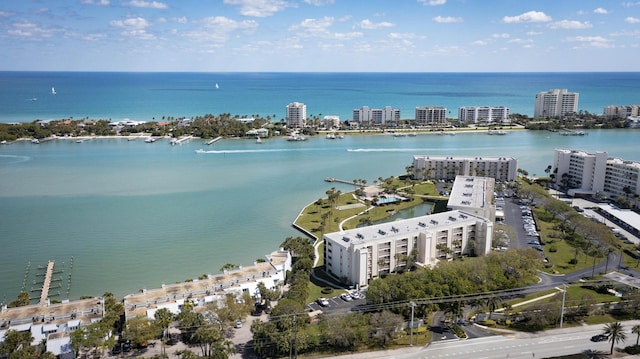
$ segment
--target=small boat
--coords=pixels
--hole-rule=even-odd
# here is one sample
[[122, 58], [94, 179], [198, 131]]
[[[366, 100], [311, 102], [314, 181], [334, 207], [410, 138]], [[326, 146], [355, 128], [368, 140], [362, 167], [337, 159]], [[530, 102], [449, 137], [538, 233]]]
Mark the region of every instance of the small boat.
[[219, 89], [219, 85], [217, 82], [215, 85], [216, 90], [217, 89]]
[[262, 141], [260, 137], [257, 137], [256, 140], [257, 145], [258, 144], [262, 144]]
[[31, 99], [31, 101], [37, 101], [38, 99], [34, 97], [34, 98]]
[[56, 95], [57, 93], [54, 87], [52, 87], [51, 90], [52, 95]]
[[326, 136], [327, 139], [336, 139], [336, 135], [333, 133], [328, 133]]
[[201, 154], [206, 153], [206, 151], [202, 149], [197, 149], [199, 150], [195, 150], [195, 153]]
[[145, 143], [152, 143], [156, 141], [156, 139], [152, 137], [149, 137], [145, 139]]
[[31, 143], [34, 144], [38, 144], [40, 143], [39, 139], [35, 138], [31, 140]]
[[287, 137], [287, 141], [293, 141], [291, 142], [300, 141], [305, 141], [306, 139], [306, 138], [302, 136], [297, 133], [293, 133], [293, 134]]

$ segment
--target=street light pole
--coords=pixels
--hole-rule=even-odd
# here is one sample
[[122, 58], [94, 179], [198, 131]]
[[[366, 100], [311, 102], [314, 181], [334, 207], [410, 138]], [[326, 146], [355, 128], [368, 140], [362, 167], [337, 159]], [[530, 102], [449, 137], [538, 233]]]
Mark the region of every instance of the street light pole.
[[560, 322], [560, 328], [563, 328], [563, 322], [564, 312], [566, 293], [566, 283], [563, 283], [563, 293], [562, 304]]

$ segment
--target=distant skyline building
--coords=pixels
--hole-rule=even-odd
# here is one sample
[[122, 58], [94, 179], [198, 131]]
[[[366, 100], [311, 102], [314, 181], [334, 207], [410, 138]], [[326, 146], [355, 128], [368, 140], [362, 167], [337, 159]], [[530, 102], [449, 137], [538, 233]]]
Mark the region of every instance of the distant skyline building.
[[471, 176], [490, 177], [502, 181], [514, 181], [517, 177], [517, 171], [518, 163], [516, 159], [509, 157], [493, 157], [477, 156], [473, 157], [455, 156], [438, 156], [416, 155], [413, 158], [413, 177], [417, 179], [435, 179], [454, 180], [458, 175]]
[[624, 106], [609, 105], [604, 108], [603, 114], [606, 119], [616, 119], [614, 118], [625, 119], [639, 117], [640, 115], [640, 105], [622, 105]]
[[482, 123], [507, 123], [511, 121], [509, 117], [510, 111], [509, 107], [501, 106], [465, 106], [459, 108], [458, 115], [458, 121], [461, 123], [471, 123], [475, 124]]
[[324, 127], [328, 129], [341, 127], [340, 126], [340, 117], [336, 115], [328, 115], [323, 117], [323, 123]]
[[416, 107], [415, 112], [415, 125], [425, 125], [434, 126], [443, 125], [447, 123], [446, 113], [447, 111], [445, 107], [424, 106], [422, 107]]
[[306, 104], [298, 102], [294, 102], [286, 105], [286, 121], [287, 127], [292, 128], [301, 128], [305, 126], [307, 116], [306, 115]]
[[566, 89], [553, 89], [546, 92], [541, 92], [536, 94], [534, 112], [534, 118], [538, 119], [543, 118], [552, 118], [564, 116], [564, 115], [577, 112], [579, 94], [574, 92], [570, 92]]
[[353, 110], [353, 121], [357, 121], [360, 125], [375, 126], [386, 126], [388, 125], [393, 126], [397, 125], [400, 120], [400, 110], [396, 108], [392, 108], [391, 106], [386, 106], [383, 108], [370, 108], [366, 105], [361, 108]]

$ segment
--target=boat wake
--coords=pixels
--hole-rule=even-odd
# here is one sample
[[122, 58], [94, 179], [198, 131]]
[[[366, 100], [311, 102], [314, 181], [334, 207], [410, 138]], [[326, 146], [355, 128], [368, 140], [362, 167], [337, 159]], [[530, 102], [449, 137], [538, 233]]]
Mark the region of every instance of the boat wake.
[[0, 155], [0, 164], [12, 164], [23, 163], [29, 161], [31, 158], [29, 156], [15, 155]]
[[274, 149], [252, 150], [207, 150], [199, 149], [194, 152], [201, 154], [229, 154], [252, 153], [263, 153], [284, 152], [299, 152], [301, 149]]

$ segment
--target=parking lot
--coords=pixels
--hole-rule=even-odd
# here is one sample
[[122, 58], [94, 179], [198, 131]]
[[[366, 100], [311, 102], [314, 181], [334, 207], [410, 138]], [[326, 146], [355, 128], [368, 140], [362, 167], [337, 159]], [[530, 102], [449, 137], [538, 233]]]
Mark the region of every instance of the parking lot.
[[341, 297], [345, 292], [338, 291], [338, 295], [327, 297], [322, 297], [327, 300], [322, 304], [320, 298], [318, 301], [307, 304], [307, 308], [310, 312], [314, 311], [331, 312], [346, 312], [352, 310], [360, 305], [366, 305], [365, 292], [361, 291], [349, 291], [348, 300], [347, 296]]

